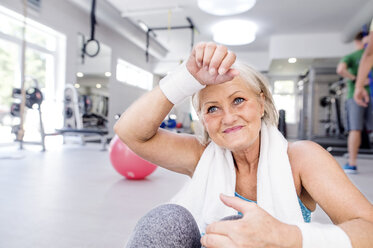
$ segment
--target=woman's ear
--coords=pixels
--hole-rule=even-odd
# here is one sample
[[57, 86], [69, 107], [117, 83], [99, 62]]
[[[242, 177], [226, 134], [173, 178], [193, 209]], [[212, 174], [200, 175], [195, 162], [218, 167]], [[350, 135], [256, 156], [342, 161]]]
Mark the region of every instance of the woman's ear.
[[264, 104], [265, 100], [265, 97], [263, 92], [261, 92], [260, 95], [260, 97]]
[[265, 109], [264, 108], [265, 104], [265, 100], [266, 100], [264, 95], [262, 91], [260, 94], [260, 96], [261, 110], [263, 114], [262, 117], [264, 115], [264, 111]]

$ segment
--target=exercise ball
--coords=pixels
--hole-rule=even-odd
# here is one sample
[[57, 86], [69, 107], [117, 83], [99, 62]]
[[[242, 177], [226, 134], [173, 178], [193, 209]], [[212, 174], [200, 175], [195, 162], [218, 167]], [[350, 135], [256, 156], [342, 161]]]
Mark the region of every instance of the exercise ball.
[[115, 136], [110, 143], [109, 153], [110, 155], [110, 159], [111, 163], [116, 171], [128, 179], [137, 180], [143, 179], [152, 173], [157, 167], [157, 166], [143, 159], [136, 154], [116, 136]]

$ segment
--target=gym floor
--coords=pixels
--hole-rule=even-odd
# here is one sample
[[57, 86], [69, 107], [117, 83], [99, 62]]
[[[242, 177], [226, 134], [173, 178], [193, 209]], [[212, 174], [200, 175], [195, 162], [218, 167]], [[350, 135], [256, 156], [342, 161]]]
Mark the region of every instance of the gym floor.
[[[89, 144], [82, 146], [75, 144], [61, 146], [49, 147], [46, 152], [39, 152], [40, 147], [26, 146], [25, 150], [19, 151], [17, 146], [0, 147], [0, 203], [0, 247], [13, 248], [25, 247], [32, 248], [67, 248], [108, 248], [122, 248], [138, 219], [155, 206], [167, 202], [183, 185], [188, 180], [187, 176], [181, 175], [159, 168], [145, 180], [137, 181], [128, 181], [114, 171], [110, 163], [108, 151], [100, 151], [101, 146], [97, 144]], [[371, 202], [373, 201], [373, 191], [371, 184], [373, 177], [373, 168], [371, 160], [358, 159], [360, 174], [349, 176], [352, 180]], [[313, 214], [312, 220], [323, 223], [330, 223], [329, 219], [319, 207]], [[344, 158], [336, 157], [337, 161], [341, 164], [345, 162]], [[8, 155], [12, 159], [5, 159]]]

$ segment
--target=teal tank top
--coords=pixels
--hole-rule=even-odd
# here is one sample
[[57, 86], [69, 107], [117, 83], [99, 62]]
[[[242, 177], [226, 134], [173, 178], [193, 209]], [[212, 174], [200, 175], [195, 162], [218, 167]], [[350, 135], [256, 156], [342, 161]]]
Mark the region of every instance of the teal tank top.
[[[311, 210], [308, 209], [302, 202], [298, 196], [299, 205], [300, 203], [301, 211], [303, 216], [304, 222], [309, 223], [311, 220]], [[255, 201], [253, 201], [244, 197], [240, 195], [236, 192], [235, 191], [235, 196], [240, 198], [246, 201], [251, 202], [258, 203]], [[242, 215], [242, 213], [238, 212], [239, 215]]]

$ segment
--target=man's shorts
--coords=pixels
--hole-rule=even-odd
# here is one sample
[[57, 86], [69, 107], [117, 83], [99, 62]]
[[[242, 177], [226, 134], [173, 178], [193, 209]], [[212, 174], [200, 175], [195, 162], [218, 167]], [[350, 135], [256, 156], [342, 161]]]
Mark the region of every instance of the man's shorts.
[[369, 107], [363, 107], [357, 104], [354, 99], [347, 99], [346, 103], [347, 123], [347, 127], [348, 131], [355, 130], [363, 130], [364, 126], [365, 124], [365, 126], [368, 131], [372, 131], [373, 129], [373, 106], [372, 99], [370, 99], [368, 106]]

